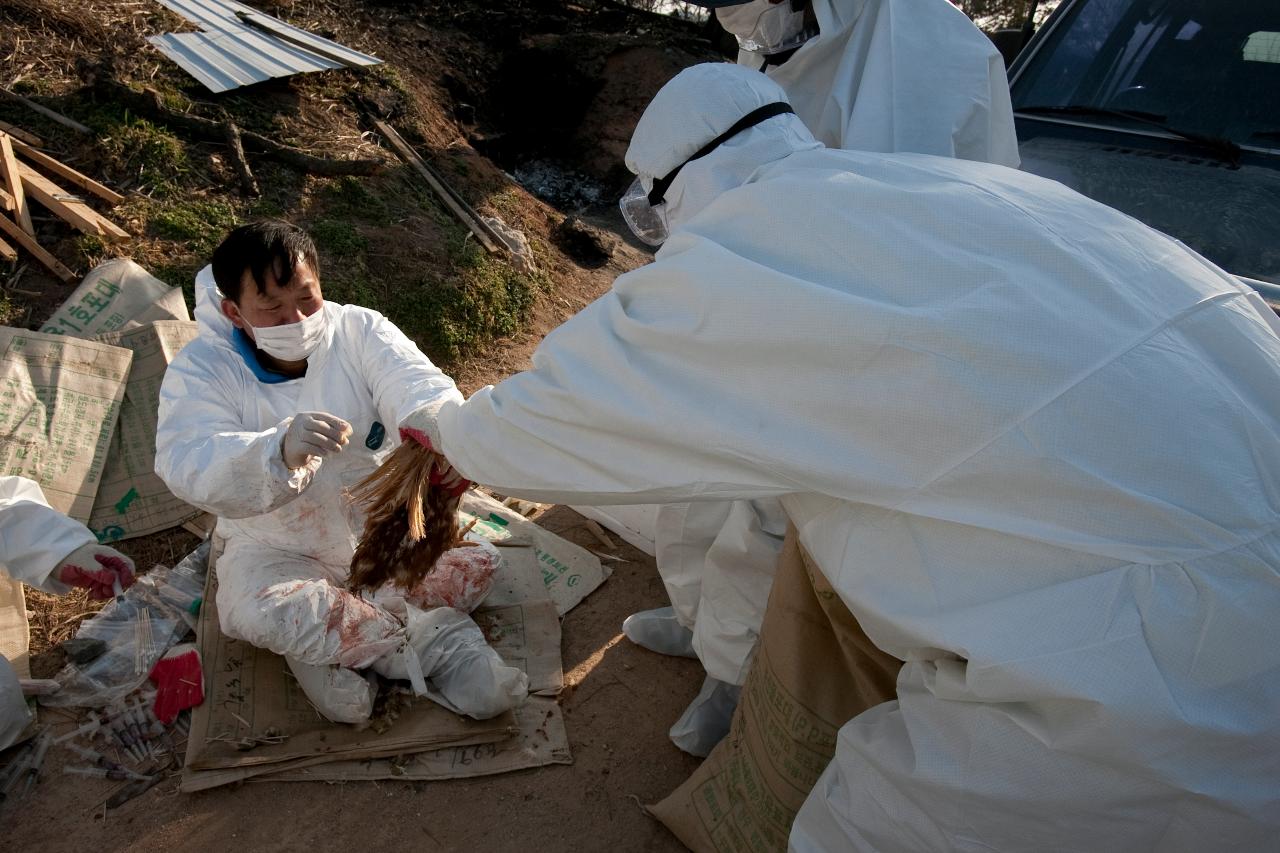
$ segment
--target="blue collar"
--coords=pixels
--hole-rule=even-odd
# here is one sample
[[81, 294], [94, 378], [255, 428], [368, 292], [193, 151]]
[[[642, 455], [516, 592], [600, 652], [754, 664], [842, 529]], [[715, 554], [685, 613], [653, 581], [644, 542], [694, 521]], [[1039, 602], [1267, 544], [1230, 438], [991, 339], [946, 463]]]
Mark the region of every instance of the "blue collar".
[[243, 358], [246, 364], [257, 379], [264, 384], [277, 384], [303, 377], [290, 377], [273, 370], [262, 363], [259, 358], [257, 348], [253, 342], [242, 329], [235, 327], [232, 333], [232, 342], [237, 351]]

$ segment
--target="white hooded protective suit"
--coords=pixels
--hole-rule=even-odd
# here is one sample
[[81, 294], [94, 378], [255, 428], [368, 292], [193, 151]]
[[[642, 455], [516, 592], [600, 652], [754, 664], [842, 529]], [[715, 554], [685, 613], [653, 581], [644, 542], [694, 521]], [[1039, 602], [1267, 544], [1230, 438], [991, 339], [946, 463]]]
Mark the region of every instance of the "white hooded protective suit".
[[71, 588], [51, 575], [65, 558], [81, 547], [97, 543], [96, 537], [85, 525], [50, 507], [39, 485], [30, 479], [17, 476], [0, 476], [0, 568], [11, 577], [33, 587], [52, 593], [65, 594]]
[[[218, 610], [225, 633], [308, 664], [364, 667], [402, 643], [403, 627], [388, 612], [342, 590], [364, 519], [343, 492], [373, 471], [399, 442], [398, 428], [418, 411], [445, 398], [461, 399], [451, 379], [441, 372], [386, 317], [361, 307], [326, 302], [327, 328], [324, 339], [308, 359], [307, 376], [289, 381], [263, 371], [220, 309], [220, 298], [209, 267], [196, 278], [198, 335], [169, 366], [162, 385], [157, 438], [156, 472], [179, 498], [219, 516], [218, 531], [228, 542], [219, 563]], [[294, 414], [322, 410], [349, 421], [354, 430], [350, 443], [339, 453], [292, 471], [284, 465], [280, 444]]]
[[789, 102], [818, 140], [830, 147], [869, 151], [925, 153], [1018, 167], [1019, 157], [1005, 65], [993, 43], [958, 9], [946, 0], [810, 0], [820, 31], [781, 65], [765, 65], [761, 54], [741, 51], [738, 63], [764, 72], [786, 91]]
[[[781, 65], [767, 65], [764, 70], [786, 92], [786, 98], [815, 137], [829, 147], [870, 151], [924, 153], [1017, 167], [1020, 162], [1004, 61], [989, 39], [947, 0], [810, 0], [820, 31]], [[679, 621], [694, 632], [694, 648], [711, 677], [733, 684], [743, 684], [785, 531], [785, 518], [777, 501], [757, 500], [739, 506], [669, 505], [659, 509], [654, 532], [656, 561]], [[757, 70], [763, 63], [761, 54], [742, 51], [738, 63]], [[639, 169], [651, 168], [654, 152], [640, 152]], [[726, 107], [708, 102], [699, 106], [715, 115]]]
[[[51, 593], [64, 594], [71, 588], [52, 575], [64, 559], [81, 547], [96, 543], [96, 538], [87, 527], [49, 506], [39, 485], [26, 477], [0, 475], [0, 572], [15, 580]], [[16, 673], [6, 659], [0, 658], [0, 750], [9, 747], [28, 725], [31, 717], [21, 692]], [[0, 575], [0, 584], [9, 584], [10, 580]], [[25, 618], [21, 616], [19, 624], [25, 628]]]
[[[613, 289], [547, 337], [527, 371], [440, 410], [437, 427], [444, 451], [462, 474], [511, 494], [544, 501], [623, 503], [780, 497], [802, 543], [877, 647], [903, 660], [896, 701], [874, 707], [843, 726], [834, 758], [795, 823], [791, 841], [798, 850], [1146, 850], [1265, 849], [1280, 826], [1280, 429], [1280, 338], [1275, 316], [1240, 283], [1178, 242], [1054, 182], [1000, 167], [952, 159], [804, 148], [769, 159], [756, 140], [804, 134], [797, 119], [778, 116], [681, 171], [683, 218], [652, 264], [619, 277]], [[691, 69], [669, 83], [649, 110], [672, 109], [717, 81]], [[741, 186], [708, 198], [690, 192], [715, 171], [745, 175]]]

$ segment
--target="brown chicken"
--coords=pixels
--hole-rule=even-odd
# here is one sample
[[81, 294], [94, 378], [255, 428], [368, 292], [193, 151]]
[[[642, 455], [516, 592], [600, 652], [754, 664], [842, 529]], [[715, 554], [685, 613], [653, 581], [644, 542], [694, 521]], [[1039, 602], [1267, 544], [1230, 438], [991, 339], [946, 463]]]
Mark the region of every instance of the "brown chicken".
[[462, 543], [456, 517], [461, 495], [452, 495], [442, 488], [433, 488], [429, 483], [433, 468], [446, 465], [441, 456], [413, 441], [406, 441], [397, 448], [380, 467], [350, 490], [351, 499], [365, 508], [367, 515], [362, 536], [351, 563], [348, 587], [353, 591], [372, 590], [389, 583], [406, 590], [416, 586], [428, 574], [445, 551]]

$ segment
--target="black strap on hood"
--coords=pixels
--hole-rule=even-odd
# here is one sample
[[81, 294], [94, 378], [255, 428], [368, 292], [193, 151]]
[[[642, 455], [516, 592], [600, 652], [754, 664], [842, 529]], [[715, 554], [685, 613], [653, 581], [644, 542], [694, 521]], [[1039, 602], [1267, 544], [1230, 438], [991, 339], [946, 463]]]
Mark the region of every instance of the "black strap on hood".
[[648, 195], [649, 205], [654, 206], [665, 202], [665, 193], [684, 165], [709, 154], [722, 144], [739, 133], [775, 116], [786, 114], [794, 114], [793, 108], [787, 102], [776, 102], [756, 109], [746, 115], [724, 132], [705, 145], [664, 177], [655, 179]]

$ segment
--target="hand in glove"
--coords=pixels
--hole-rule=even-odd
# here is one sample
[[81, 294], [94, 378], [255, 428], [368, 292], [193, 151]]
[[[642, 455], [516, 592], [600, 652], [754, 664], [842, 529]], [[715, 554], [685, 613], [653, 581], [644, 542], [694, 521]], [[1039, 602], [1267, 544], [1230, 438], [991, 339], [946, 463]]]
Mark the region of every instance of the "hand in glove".
[[350, 424], [337, 416], [322, 412], [302, 412], [295, 416], [289, 426], [281, 445], [284, 462], [291, 470], [305, 466], [311, 457], [324, 457], [340, 452], [345, 447], [353, 431]]
[[103, 545], [89, 544], [75, 550], [59, 564], [54, 573], [56, 579], [67, 585], [88, 589], [91, 599], [107, 599], [113, 596], [118, 585], [119, 589], [127, 588], [135, 582], [135, 568], [132, 560], [114, 549]]
[[405, 426], [400, 429], [401, 441], [413, 441], [437, 455], [429, 476], [429, 483], [433, 486], [439, 486], [448, 494], [456, 496], [464, 492], [473, 484], [464, 478], [433, 445], [429, 436], [421, 430]]

